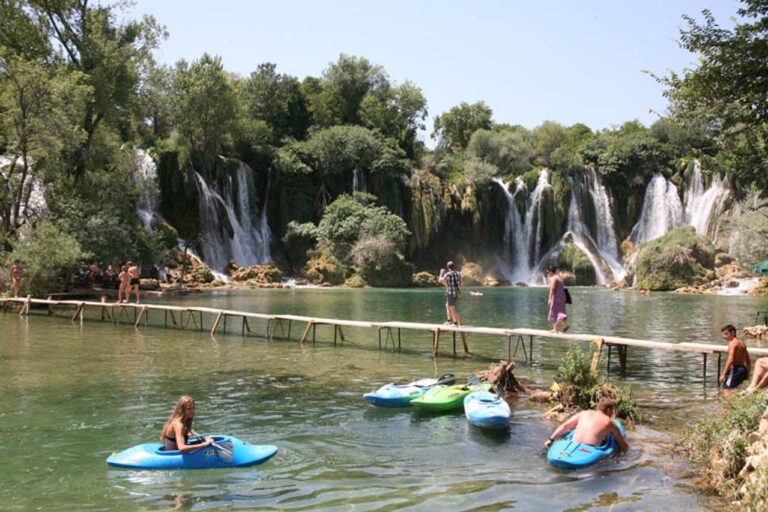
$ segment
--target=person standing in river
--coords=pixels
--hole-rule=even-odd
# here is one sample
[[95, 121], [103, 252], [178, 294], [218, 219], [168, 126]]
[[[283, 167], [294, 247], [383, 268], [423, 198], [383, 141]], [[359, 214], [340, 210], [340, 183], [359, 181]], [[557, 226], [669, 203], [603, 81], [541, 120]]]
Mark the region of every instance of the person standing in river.
[[557, 273], [557, 268], [553, 265], [549, 265], [546, 271], [550, 282], [548, 302], [549, 307], [548, 320], [553, 326], [553, 332], [558, 333], [559, 331], [558, 327], [561, 322], [563, 325], [562, 333], [568, 330], [570, 326], [567, 320], [565, 287], [563, 281]]
[[456, 304], [460, 294], [460, 287], [462, 283], [462, 278], [460, 273], [455, 270], [453, 261], [449, 261], [446, 265], [447, 269], [441, 269], [439, 278], [439, 282], [446, 287], [446, 313], [447, 319], [446, 324], [460, 326], [461, 324], [461, 318], [456, 308]]

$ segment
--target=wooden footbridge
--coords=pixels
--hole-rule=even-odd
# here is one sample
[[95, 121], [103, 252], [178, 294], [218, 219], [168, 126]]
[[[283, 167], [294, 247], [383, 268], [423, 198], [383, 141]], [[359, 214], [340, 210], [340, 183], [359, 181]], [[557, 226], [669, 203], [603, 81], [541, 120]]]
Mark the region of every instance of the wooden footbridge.
[[[282, 337], [290, 339], [293, 322], [306, 325], [298, 342], [303, 345], [311, 338], [314, 345], [317, 326], [331, 326], [333, 330], [333, 342], [345, 341], [343, 327], [376, 329], [379, 349], [388, 347], [391, 342], [393, 348], [401, 349], [402, 330], [430, 332], [432, 336], [432, 354], [437, 357], [442, 335], [451, 335], [453, 343], [453, 354], [456, 355], [457, 334], [461, 339], [465, 355], [471, 354], [465, 337], [470, 334], [496, 336], [507, 338], [508, 360], [513, 360], [521, 348], [526, 361], [533, 361], [533, 339], [538, 338], [571, 341], [594, 342], [597, 348], [596, 357], [607, 347], [608, 365], [610, 369], [612, 352], [615, 346], [622, 372], [626, 369], [628, 347], [656, 350], [702, 354], [702, 376], [706, 386], [708, 356], [717, 354], [718, 368], [717, 379], [720, 373], [723, 354], [727, 354], [727, 346], [704, 343], [673, 343], [594, 334], [556, 333], [545, 330], [522, 328], [496, 328], [393, 321], [377, 322], [311, 317], [295, 315], [279, 315], [201, 307], [190, 307], [156, 304], [117, 303], [73, 300], [35, 299], [28, 297], [0, 299], [4, 312], [17, 309], [20, 316], [29, 315], [32, 309], [45, 311], [50, 315], [54, 314], [54, 308], [74, 310], [70, 320], [83, 323], [86, 309], [97, 312], [101, 321], [110, 321], [117, 324], [124, 322], [132, 323], [136, 328], [149, 325], [149, 313], [162, 314], [165, 327], [205, 330], [204, 316], [208, 315], [212, 320], [210, 335], [215, 336], [218, 332], [227, 333], [227, 319], [240, 319], [240, 335], [254, 335], [251, 325], [251, 321], [262, 321], [265, 325], [263, 336], [267, 339], [277, 336], [278, 328]], [[752, 356], [768, 356], [768, 348], [748, 348]]]

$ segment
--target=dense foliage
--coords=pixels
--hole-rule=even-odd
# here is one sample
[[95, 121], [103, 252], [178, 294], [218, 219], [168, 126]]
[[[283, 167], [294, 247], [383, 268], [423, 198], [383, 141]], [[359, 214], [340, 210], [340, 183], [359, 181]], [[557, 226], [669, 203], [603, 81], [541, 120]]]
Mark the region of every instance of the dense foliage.
[[[404, 282], [410, 261], [429, 269], [443, 254], [491, 263], [501, 251], [506, 202], [494, 179], [512, 183], [517, 176], [532, 190], [540, 169], [548, 168], [551, 188], [544, 193], [543, 245], [558, 240], [566, 228], [572, 176], [586, 165], [593, 167], [612, 191], [618, 237], [626, 238], [641, 210], [645, 186], [654, 172], [681, 181], [690, 158], [700, 158], [707, 173], [724, 173], [733, 184], [765, 192], [768, 167], [765, 90], [767, 5], [764, 0], [744, 0], [735, 28], [726, 31], [705, 11], [703, 24], [688, 16], [680, 45], [700, 57], [701, 66], [662, 78], [671, 102], [671, 113], [648, 128], [633, 120], [599, 132], [579, 123], [567, 127], [550, 120], [532, 129], [494, 121], [492, 108], [481, 101], [461, 103], [434, 117], [435, 151], [428, 151], [418, 136], [427, 118], [427, 101], [418, 86], [405, 79], [397, 84], [382, 67], [363, 57], [342, 54], [318, 76], [296, 77], [280, 72], [274, 63], [261, 63], [246, 77], [227, 72], [220, 57], [206, 54], [168, 67], [157, 66], [151, 56], [167, 33], [153, 18], [125, 19], [128, 0], [103, 5], [80, 0], [11, 0], [0, 2], [0, 223], [1, 261], [41, 222], [48, 222], [60, 235], [78, 240], [82, 251], [107, 264], [132, 258], [144, 263], [160, 262], [175, 249], [177, 235], [199, 250], [202, 228], [199, 213], [199, 178], [223, 188], [232, 176], [232, 158], [249, 164], [258, 194], [268, 200], [276, 260], [299, 272], [312, 260], [337, 281], [355, 273], [370, 284]], [[136, 148], [150, 149], [158, 164], [161, 220], [154, 220], [155, 234], [146, 231], [137, 217]], [[344, 227], [336, 211], [355, 207], [348, 196], [334, 209], [329, 208], [338, 199], [360, 191], [374, 195], [366, 200], [365, 211], [376, 211], [379, 219], [397, 216], [403, 225], [380, 234], [364, 222]], [[591, 279], [584, 258], [572, 252], [561, 257], [580, 279]], [[745, 262], [763, 257], [764, 251], [741, 243]], [[766, 233], [760, 228], [748, 232], [764, 242]], [[525, 198], [520, 194], [518, 208], [525, 211]]]

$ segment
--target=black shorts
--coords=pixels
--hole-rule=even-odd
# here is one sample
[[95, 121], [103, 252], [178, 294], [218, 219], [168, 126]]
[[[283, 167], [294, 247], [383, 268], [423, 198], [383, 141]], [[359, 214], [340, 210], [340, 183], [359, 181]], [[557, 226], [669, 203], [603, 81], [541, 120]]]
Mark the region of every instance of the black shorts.
[[140, 278], [131, 278], [130, 283], [130, 285], [139, 285], [140, 283]]

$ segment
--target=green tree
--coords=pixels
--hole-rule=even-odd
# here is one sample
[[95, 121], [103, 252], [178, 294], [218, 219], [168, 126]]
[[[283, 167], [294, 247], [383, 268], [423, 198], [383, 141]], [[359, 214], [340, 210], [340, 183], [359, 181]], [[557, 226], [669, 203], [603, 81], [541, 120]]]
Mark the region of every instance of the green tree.
[[362, 125], [361, 107], [367, 94], [381, 88], [385, 90], [390, 87], [389, 80], [385, 72], [380, 66], [374, 65], [364, 58], [341, 54], [338, 60], [330, 65], [324, 72], [318, 86], [313, 87], [312, 94], [308, 96], [310, 107], [315, 123], [325, 127], [342, 124]]
[[473, 133], [480, 129], [490, 130], [492, 125], [492, 111], [484, 102], [480, 101], [471, 105], [465, 102], [436, 117], [434, 123], [433, 138], [438, 137], [439, 145], [446, 149], [454, 151], [460, 151], [466, 148]]
[[361, 105], [361, 117], [365, 126], [378, 131], [386, 137], [394, 139], [410, 159], [414, 159], [423, 152], [423, 144], [417, 138], [418, 130], [423, 130], [425, 126], [424, 122], [427, 116], [426, 101], [420, 88], [407, 81], [400, 86], [392, 87], [385, 83], [369, 91], [364, 98]]
[[531, 135], [524, 129], [508, 129], [501, 131], [480, 129], [474, 132], [469, 141], [467, 152], [482, 161], [493, 165], [504, 175], [523, 173], [530, 169], [533, 150]]
[[743, 7], [738, 10], [738, 16], [732, 29], [726, 29], [719, 26], [711, 12], [707, 10], [702, 11], [704, 21], [701, 25], [691, 16], [683, 16], [688, 25], [681, 31], [680, 45], [698, 56], [699, 66], [656, 79], [668, 87], [664, 94], [670, 99], [672, 114], [687, 123], [707, 122], [723, 153], [718, 157], [726, 168], [737, 177], [745, 189], [754, 184], [764, 190], [768, 189], [768, 180], [764, 179], [768, 172], [768, 103], [765, 98], [768, 90], [768, 3], [764, 0], [742, 0]]
[[89, 165], [99, 167], [90, 161], [98, 130], [104, 123], [119, 124], [134, 105], [143, 71], [151, 59], [151, 52], [165, 35], [165, 31], [151, 16], [146, 16], [140, 21], [129, 21], [122, 25], [117, 24], [116, 11], [128, 7], [128, 0], [123, 0], [113, 5], [92, 5], [86, 0], [31, 0], [16, 3], [27, 15], [32, 24], [39, 29], [55, 52], [52, 58], [67, 63], [70, 69], [80, 71], [84, 76], [85, 83], [92, 88], [93, 93], [81, 114], [81, 127], [86, 135], [84, 140], [70, 156], [72, 172], [77, 179], [82, 179]]
[[49, 222], [41, 222], [17, 245], [9, 256], [9, 261], [20, 260], [24, 263], [28, 289], [29, 293], [36, 296], [42, 295], [48, 292], [55, 292], [65, 290], [68, 276], [81, 263], [88, 260], [91, 255], [83, 251], [75, 238], [65, 233]]
[[585, 125], [577, 125], [567, 128], [555, 122], [547, 121], [533, 130], [532, 134], [535, 151], [535, 160], [539, 165], [559, 170], [566, 170], [583, 164], [578, 149], [592, 133]]
[[203, 155], [207, 162], [212, 162], [227, 143], [231, 145], [233, 132], [236, 126], [238, 106], [233, 86], [223, 68], [220, 57], [212, 57], [206, 53], [199, 59], [190, 64], [183, 60], [177, 63], [174, 72], [171, 102], [174, 116], [174, 125], [181, 135], [185, 144], [191, 149]]
[[280, 141], [285, 137], [291, 137], [297, 139], [304, 139], [310, 123], [310, 117], [306, 100], [301, 90], [301, 85], [295, 77], [277, 73], [275, 63], [264, 63], [259, 65], [245, 82], [242, 93], [244, 106], [248, 117], [265, 121], [271, 128], [274, 144]]
[[13, 237], [19, 228], [24, 225], [30, 212], [29, 203], [35, 181], [41, 189], [44, 183], [54, 178], [57, 171], [65, 167], [61, 159], [62, 154], [79, 146], [87, 136], [79, 125], [78, 115], [90, 97], [90, 88], [82, 84], [82, 75], [77, 72], [67, 72], [61, 67], [46, 68], [41, 61], [28, 61], [18, 55], [0, 53], [0, 143], [12, 158], [10, 163], [0, 173], [0, 221], [7, 236]]
[[332, 203], [327, 208], [318, 226], [318, 236], [319, 246], [329, 252], [340, 261], [347, 264], [352, 262], [352, 249], [359, 240], [374, 238], [382, 239], [390, 243], [393, 250], [401, 254], [405, 247], [410, 234], [404, 221], [399, 217], [393, 214], [385, 207], [377, 207], [372, 204], [376, 197], [371, 195], [359, 193], [352, 196], [343, 193]]

